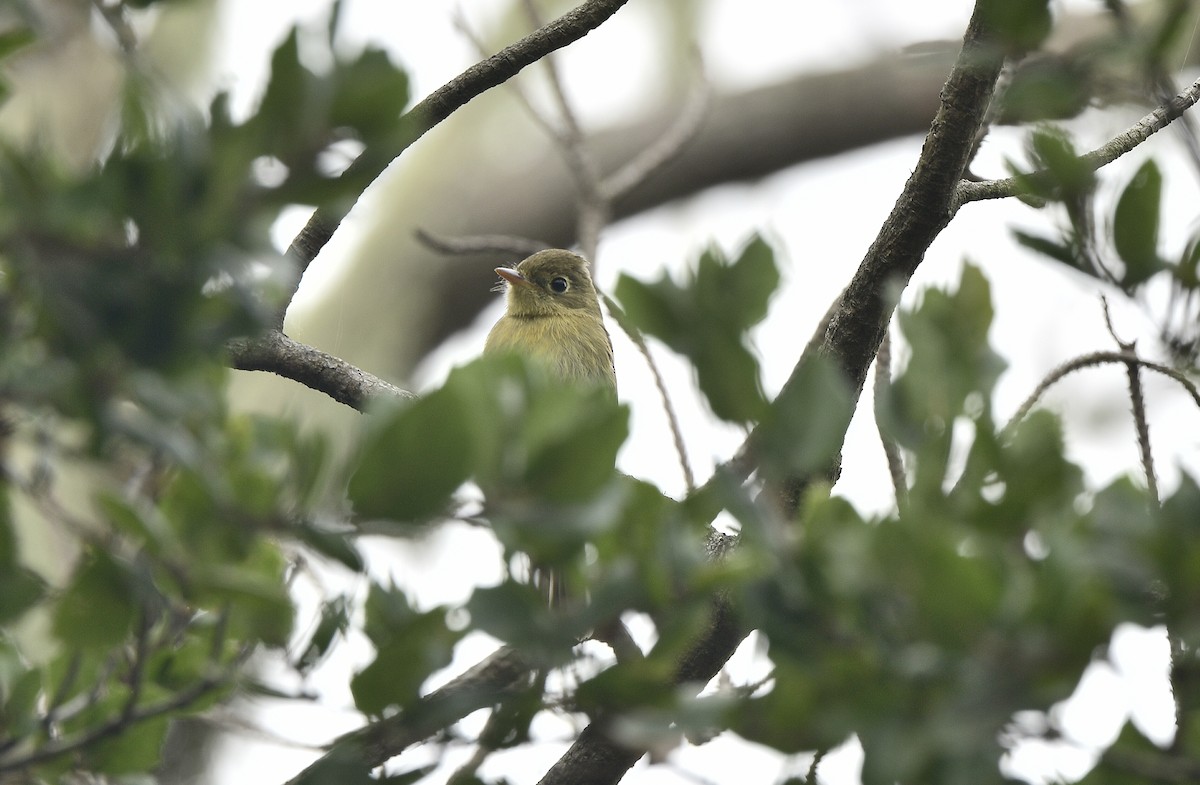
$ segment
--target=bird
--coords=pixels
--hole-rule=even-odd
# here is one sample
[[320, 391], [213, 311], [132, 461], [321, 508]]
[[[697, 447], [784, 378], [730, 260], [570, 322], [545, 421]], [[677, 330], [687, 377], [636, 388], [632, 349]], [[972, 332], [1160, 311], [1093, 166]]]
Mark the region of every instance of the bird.
[[495, 272], [503, 279], [506, 290], [506, 311], [493, 327], [485, 342], [484, 353], [511, 352], [521, 354], [543, 363], [563, 381], [589, 383], [611, 389], [615, 397], [617, 385], [611, 340], [604, 324], [597, 293], [584, 259], [568, 250], [550, 249], [537, 252], [513, 267], [496, 267]]
[[[507, 352], [520, 354], [545, 365], [551, 374], [567, 382], [593, 385], [611, 392], [615, 402], [617, 383], [611, 340], [605, 327], [597, 293], [585, 259], [567, 250], [550, 249], [536, 252], [513, 267], [495, 267], [506, 291], [506, 311], [492, 328], [485, 342], [484, 355]], [[569, 595], [559, 573], [532, 563], [530, 574], [532, 585], [540, 591], [551, 608], [560, 607]]]

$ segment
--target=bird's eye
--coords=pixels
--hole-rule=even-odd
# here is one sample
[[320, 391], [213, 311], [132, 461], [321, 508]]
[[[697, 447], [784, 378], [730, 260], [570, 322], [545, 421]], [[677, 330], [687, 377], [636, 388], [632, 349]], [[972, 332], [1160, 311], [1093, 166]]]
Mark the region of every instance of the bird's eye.
[[567, 291], [569, 287], [568, 281], [565, 277], [556, 277], [550, 281], [550, 289], [556, 293], [561, 294]]

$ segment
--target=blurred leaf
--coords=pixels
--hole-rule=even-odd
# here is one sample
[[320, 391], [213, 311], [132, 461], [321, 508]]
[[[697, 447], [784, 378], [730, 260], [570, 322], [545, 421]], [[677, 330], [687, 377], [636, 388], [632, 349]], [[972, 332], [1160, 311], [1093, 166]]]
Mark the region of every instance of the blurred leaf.
[[469, 421], [453, 391], [442, 388], [387, 414], [366, 443], [359, 456], [356, 469], [350, 480], [348, 494], [359, 516], [417, 522], [443, 511], [452, 493], [471, 475], [472, 435], [468, 428]]
[[6, 637], [0, 635], [0, 724], [8, 738], [19, 738], [34, 731], [39, 724], [38, 703], [43, 699], [41, 687], [42, 673], [36, 668], [30, 667]]
[[311, 522], [304, 522], [295, 527], [295, 534], [298, 540], [312, 548], [315, 552], [334, 560], [353, 572], [363, 572], [366, 566], [362, 556], [354, 545], [352, 531], [334, 531]]
[[1034, 251], [1047, 256], [1071, 267], [1090, 273], [1080, 261], [1077, 247], [1073, 244], [1062, 243], [1049, 238], [1027, 233], [1020, 230], [1015, 229], [1011, 231], [1018, 243]]
[[912, 354], [906, 369], [894, 382], [879, 411], [886, 428], [904, 446], [918, 452], [915, 483], [937, 497], [941, 495], [955, 419], [966, 412], [968, 401], [980, 409], [969, 413], [973, 419], [987, 412], [991, 390], [1005, 364], [987, 342], [993, 313], [989, 286], [979, 269], [967, 263], [964, 267], [958, 291], [951, 293], [930, 289], [923, 292], [922, 303], [914, 310], [900, 312], [898, 319], [901, 329], [912, 348]]
[[433, 673], [449, 664], [454, 646], [462, 635], [446, 627], [444, 609], [438, 608], [422, 613], [414, 610], [402, 592], [396, 588], [373, 583], [366, 604], [366, 633], [376, 648], [376, 658], [365, 668], [354, 675], [350, 684], [356, 707], [365, 714], [378, 717], [390, 706], [406, 707], [418, 697], [421, 684]]
[[[559, 403], [577, 404], [563, 420], [558, 433], [529, 441], [530, 456], [526, 475], [530, 486], [537, 489], [546, 501], [565, 502], [590, 498], [613, 476], [617, 453], [628, 436], [628, 410], [615, 404], [602, 390], [588, 400], [543, 396], [533, 402], [528, 416], [532, 426], [547, 431], [554, 412], [567, 414]], [[525, 433], [532, 437], [531, 429]]]
[[628, 408], [618, 405], [608, 389], [594, 385], [570, 383], [550, 375], [544, 367], [514, 354], [487, 355], [451, 372], [442, 391], [458, 400], [462, 428], [471, 435], [464, 448], [470, 451], [475, 478], [491, 503], [507, 499], [524, 503], [537, 498], [553, 504], [585, 501], [598, 493], [617, 476], [614, 457], [628, 434]]
[[259, 642], [271, 647], [284, 648], [289, 641], [294, 621], [294, 607], [284, 582], [286, 562], [275, 544], [265, 540], [258, 540], [242, 561], [235, 563], [198, 565], [193, 572], [192, 581], [204, 602], [227, 614], [229, 630], [236, 638]]
[[548, 608], [545, 598], [536, 588], [509, 580], [493, 587], [476, 588], [466, 606], [476, 628], [522, 650], [525, 655], [538, 664], [551, 666], [564, 663], [569, 659], [570, 650], [588, 630]]
[[1028, 153], [1036, 169], [1044, 171], [1046, 180], [1026, 175], [1010, 165], [1015, 174], [1034, 195], [1051, 200], [1070, 201], [1090, 195], [1095, 189], [1096, 175], [1092, 168], [1081, 159], [1072, 139], [1063, 129], [1052, 126], [1042, 126], [1034, 129], [1029, 138]]
[[0, 625], [13, 621], [36, 603], [43, 595], [45, 588], [40, 578], [20, 564], [18, 557], [17, 544], [10, 513], [7, 485], [0, 484]]
[[1039, 47], [1049, 34], [1052, 26], [1052, 19], [1048, 0], [982, 0], [978, 7], [984, 23], [1001, 41], [1010, 52], [1024, 54]]
[[350, 625], [350, 615], [351, 607], [349, 598], [343, 594], [322, 603], [319, 621], [305, 648], [295, 660], [295, 667], [302, 672], [309, 670], [324, 659], [339, 636], [343, 636]]
[[86, 750], [85, 758], [89, 769], [114, 777], [154, 770], [161, 761], [163, 747], [170, 724], [170, 716], [164, 715], [129, 724], [120, 732], [98, 742]]
[[1190, 239], [1177, 265], [1172, 268], [1177, 283], [1186, 290], [1193, 291], [1200, 288], [1200, 232]]
[[36, 41], [36, 35], [31, 28], [17, 25], [0, 32], [0, 60], [4, 59], [23, 48]]
[[1158, 238], [1162, 189], [1162, 176], [1154, 160], [1146, 160], [1123, 191], [1117, 203], [1113, 221], [1113, 239], [1118, 254], [1125, 265], [1125, 270], [1121, 283], [1124, 288], [1131, 289], [1144, 282], [1165, 267], [1158, 254]]
[[129, 567], [103, 551], [91, 548], [85, 556], [67, 588], [58, 599], [53, 616], [54, 635], [67, 646], [86, 648], [112, 647], [126, 639], [138, 614], [140, 604], [135, 580]]
[[681, 284], [666, 276], [649, 285], [622, 274], [615, 291], [626, 313], [634, 323], [692, 361], [696, 369], [700, 386], [716, 414], [723, 419], [739, 422], [758, 421], [767, 406], [760, 387], [758, 363], [746, 342], [745, 332], [765, 316], [768, 302], [780, 282], [772, 249], [756, 235], [733, 262], [726, 259], [716, 248], [704, 252], [694, 273]]
[[1024, 60], [1015, 70], [1012, 81], [1002, 97], [1001, 122], [1015, 124], [1074, 118], [1087, 108], [1091, 99], [1089, 76], [1079, 63], [1066, 57], [1045, 55]]
[[854, 409], [854, 404], [848, 382], [833, 362], [823, 357], [815, 357], [804, 362], [768, 409], [758, 426], [759, 436], [754, 443], [754, 449], [761, 459], [759, 465], [769, 478], [781, 480], [825, 469], [833, 464], [839, 452]]

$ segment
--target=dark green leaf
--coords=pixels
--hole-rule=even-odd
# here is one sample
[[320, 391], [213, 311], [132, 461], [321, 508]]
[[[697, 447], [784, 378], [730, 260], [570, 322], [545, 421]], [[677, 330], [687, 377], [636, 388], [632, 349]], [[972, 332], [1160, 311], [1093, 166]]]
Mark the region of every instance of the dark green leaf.
[[65, 645], [84, 648], [113, 646], [123, 641], [129, 633], [138, 612], [139, 603], [135, 586], [136, 582], [128, 565], [118, 561], [104, 551], [92, 550], [84, 558], [71, 583], [58, 600], [53, 617], [53, 627], [55, 634]]
[[1061, 243], [1049, 238], [1031, 234], [1014, 229], [1013, 234], [1018, 243], [1034, 251], [1045, 255], [1076, 269], [1084, 269], [1078, 257], [1078, 249], [1072, 244]]
[[1118, 201], [1113, 221], [1113, 239], [1118, 254], [1125, 265], [1125, 271], [1121, 283], [1128, 290], [1144, 282], [1165, 266], [1158, 255], [1158, 239], [1162, 190], [1162, 174], [1153, 160], [1147, 160], [1139, 169], [1122, 193]]
[[1026, 186], [1036, 195], [1047, 199], [1068, 200], [1081, 198], [1091, 193], [1095, 187], [1095, 174], [1091, 166], [1081, 159], [1070, 136], [1060, 128], [1049, 126], [1035, 128], [1029, 138], [1029, 154], [1036, 168], [1043, 171], [1046, 179], [1023, 177]]
[[36, 41], [36, 36], [32, 29], [17, 25], [0, 32], [0, 60], [8, 57], [17, 51]]
[[764, 317], [769, 300], [780, 280], [770, 246], [755, 236], [735, 261], [728, 261], [717, 249], [710, 249], [703, 254], [694, 273], [681, 284], [666, 276], [650, 284], [622, 275], [615, 290], [627, 315], [640, 329], [664, 341], [672, 349], [688, 357], [696, 368], [700, 386], [715, 413], [724, 419], [741, 422], [757, 421], [767, 406], [760, 387], [758, 363], [747, 344], [745, 332]]
[[423, 613], [412, 610], [402, 592], [395, 588], [373, 584], [366, 605], [367, 618], [366, 631], [376, 648], [376, 657], [366, 668], [354, 675], [350, 684], [357, 708], [366, 715], [377, 716], [390, 706], [407, 706], [418, 697], [420, 686], [431, 674], [449, 664], [454, 646], [462, 634], [446, 627], [444, 609], [437, 608]]
[[549, 608], [543, 595], [531, 586], [507, 581], [496, 586], [476, 589], [466, 607], [476, 628], [519, 648], [534, 661], [546, 664], [559, 664], [566, 661], [572, 647], [586, 631], [555, 613]]
[[1039, 121], [1073, 118], [1087, 108], [1091, 99], [1088, 75], [1074, 60], [1057, 56], [1041, 56], [1024, 61], [1015, 71], [1012, 82], [1003, 95], [1001, 122], [1009, 124], [1029, 123]]
[[1048, 0], [981, 0], [978, 7], [987, 30], [996, 36], [1010, 52], [1022, 55], [1039, 47], [1049, 34], [1052, 26], [1052, 20]]
[[802, 475], [831, 466], [838, 453], [854, 410], [854, 406], [848, 383], [834, 363], [822, 357], [817, 357], [803, 363], [771, 405], [757, 430], [754, 447], [761, 460], [760, 466], [767, 476], [778, 480]]
[[345, 531], [332, 531], [314, 523], [304, 523], [296, 528], [295, 532], [298, 539], [320, 554], [338, 562], [353, 572], [363, 572], [365, 564], [353, 541], [353, 532]]
[[358, 459], [358, 466], [350, 480], [348, 494], [359, 516], [404, 521], [421, 521], [443, 510], [455, 490], [470, 476], [473, 445], [467, 417], [453, 392], [443, 388], [384, 416], [384, 420], [369, 438]]
[[309, 640], [308, 644], [295, 661], [295, 666], [298, 670], [307, 671], [324, 659], [338, 637], [344, 635], [350, 624], [350, 602], [348, 597], [342, 595], [322, 603], [321, 613], [317, 626]]

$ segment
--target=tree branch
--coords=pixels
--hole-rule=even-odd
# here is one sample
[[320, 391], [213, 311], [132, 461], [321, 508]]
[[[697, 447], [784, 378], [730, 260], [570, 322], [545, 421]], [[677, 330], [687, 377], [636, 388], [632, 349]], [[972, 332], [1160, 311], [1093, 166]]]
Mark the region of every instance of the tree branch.
[[[1166, 127], [1181, 116], [1200, 99], [1200, 79], [1184, 90], [1156, 108], [1124, 132], [1103, 145], [1081, 156], [1080, 161], [1094, 171], [1108, 165], [1146, 141], [1151, 136]], [[953, 211], [967, 203], [982, 200], [1006, 198], [1031, 193], [1031, 184], [1048, 183], [1050, 175], [1046, 170], [1001, 179], [975, 182], [961, 182], [955, 192]]]
[[462, 675], [421, 699], [406, 711], [380, 720], [336, 740], [325, 755], [288, 781], [287, 785], [315, 785], [326, 781], [325, 776], [335, 772], [340, 779], [345, 779], [353, 772], [360, 772], [364, 775], [409, 747], [421, 742], [474, 711], [491, 706], [507, 695], [513, 694], [526, 686], [533, 669], [513, 647], [503, 647]]
[[380, 397], [411, 399], [416, 396], [331, 355], [296, 341], [277, 330], [271, 330], [257, 337], [236, 339], [227, 344], [232, 368], [248, 371], [268, 371], [300, 383], [359, 411], [364, 411], [371, 400]]

